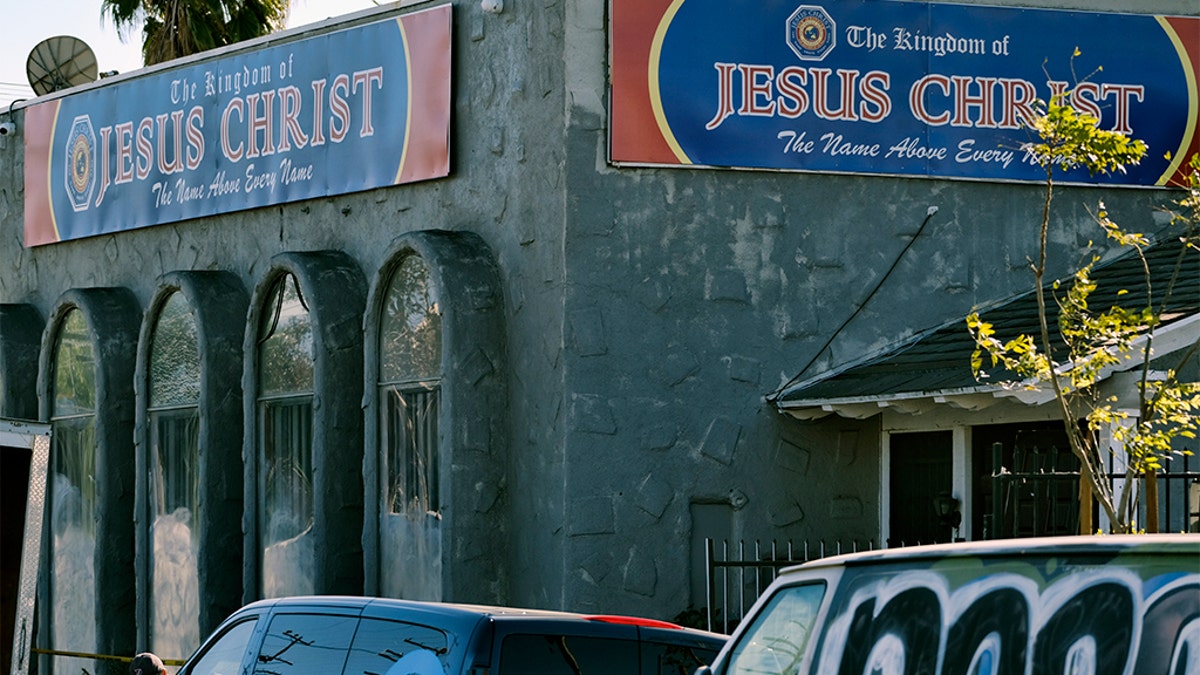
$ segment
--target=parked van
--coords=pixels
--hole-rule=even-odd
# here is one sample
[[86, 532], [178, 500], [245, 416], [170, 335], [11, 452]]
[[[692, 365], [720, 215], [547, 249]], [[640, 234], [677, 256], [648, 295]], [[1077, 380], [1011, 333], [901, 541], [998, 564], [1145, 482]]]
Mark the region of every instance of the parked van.
[[710, 669], [699, 670], [706, 675], [831, 674], [928, 675], [1087, 674], [1180, 675], [1200, 673], [1200, 535], [1131, 535], [1040, 538], [923, 546], [850, 554], [815, 561], [783, 570], [752, 607]]
[[360, 597], [312, 596], [259, 601], [245, 606], [225, 620], [182, 667], [178, 675], [627, 675], [691, 675], [701, 665], [710, 663], [726, 640], [723, 635], [685, 628], [670, 623], [641, 618]]

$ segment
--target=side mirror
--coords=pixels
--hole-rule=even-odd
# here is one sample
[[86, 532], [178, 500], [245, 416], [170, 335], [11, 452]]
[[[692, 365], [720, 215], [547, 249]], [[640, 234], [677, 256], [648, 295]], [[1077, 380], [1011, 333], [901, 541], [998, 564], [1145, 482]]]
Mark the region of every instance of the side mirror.
[[705, 665], [697, 668], [693, 675], [712, 675], [713, 672], [710, 666]]

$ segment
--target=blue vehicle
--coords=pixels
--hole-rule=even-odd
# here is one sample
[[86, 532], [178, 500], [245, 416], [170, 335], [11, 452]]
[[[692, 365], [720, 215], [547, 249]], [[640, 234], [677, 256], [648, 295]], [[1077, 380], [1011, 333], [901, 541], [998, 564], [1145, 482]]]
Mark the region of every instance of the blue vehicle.
[[361, 597], [313, 596], [258, 601], [247, 605], [226, 619], [180, 669], [179, 675], [421, 675], [691, 675], [700, 666], [710, 663], [723, 645], [726, 636], [677, 626], [667, 622], [623, 616], [585, 615], [562, 612]]

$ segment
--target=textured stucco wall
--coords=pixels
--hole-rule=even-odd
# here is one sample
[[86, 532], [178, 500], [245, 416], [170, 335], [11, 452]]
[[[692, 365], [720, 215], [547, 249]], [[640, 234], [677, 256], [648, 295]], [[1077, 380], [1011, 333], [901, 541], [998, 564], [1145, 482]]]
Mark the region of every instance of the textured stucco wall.
[[[159, 276], [181, 270], [223, 270], [235, 275], [247, 293], [261, 281], [276, 253], [337, 250], [348, 254], [369, 278], [374, 278], [395, 240], [412, 231], [438, 229], [474, 232], [486, 242], [501, 272], [507, 351], [512, 364], [506, 373], [511, 410], [487, 410], [504, 421], [500, 431], [521, 454], [508, 468], [508, 495], [497, 495], [509, 510], [509, 520], [538, 533], [486, 552], [540, 589], [560, 587], [559, 553], [540, 533], [561, 526], [561, 358], [563, 178], [562, 6], [512, 3], [498, 16], [481, 11], [478, 1], [454, 2], [453, 66], [455, 76], [450, 178], [178, 223], [31, 249], [23, 248], [23, 143], [20, 135], [4, 140], [0, 152], [0, 303], [26, 305], [28, 310], [45, 316], [65, 289], [104, 286], [129, 288], [143, 309], [154, 299]], [[554, 607], [561, 595], [525, 589], [528, 597], [548, 598]], [[497, 596], [463, 598], [471, 600], [509, 599], [508, 588], [496, 588]], [[480, 475], [477, 482], [503, 484], [505, 476]], [[478, 587], [493, 587], [496, 580], [479, 580]], [[18, 105], [14, 113], [19, 127], [24, 113]], [[365, 18], [376, 19], [390, 14], [384, 10]]]
[[[700, 574], [688, 552], [693, 504], [727, 504], [730, 534], [737, 540], [876, 540], [880, 529], [880, 417], [859, 421], [831, 417], [807, 425], [778, 414], [762, 398], [803, 369], [806, 378], [878, 350], [919, 330], [962, 319], [973, 307], [1029, 289], [1043, 190], [1041, 186], [918, 179], [682, 169], [616, 169], [606, 165], [606, 91], [581, 73], [605, 57], [591, 39], [601, 26], [598, 15], [568, 10], [568, 96], [566, 280], [564, 386], [567, 423], [565, 606], [584, 609], [612, 609], [669, 615], [691, 603], [686, 576]], [[1058, 189], [1050, 241], [1051, 273], [1067, 273], [1089, 241], [1104, 239], [1091, 214], [1103, 199], [1114, 219], [1141, 231], [1157, 231], [1165, 224], [1154, 208], [1171, 197], [1161, 189]], [[1113, 3], [1105, 9], [1195, 14], [1200, 8], [1188, 2]], [[910, 241], [913, 245], [867, 304], [861, 305]], [[1095, 2], [1019, 3], [1009, 3], [1097, 10]]]
[[[727, 506], [731, 535], [745, 539], [872, 539], [879, 534], [879, 421], [832, 418], [807, 425], [777, 414], [762, 398], [808, 365], [808, 376], [883, 347], [917, 330], [961, 318], [972, 306], [1027, 289], [1041, 190], [1035, 186], [874, 177], [678, 169], [617, 169], [607, 165], [607, 3], [589, 0], [508, 0], [501, 15], [483, 13], [475, 0], [454, 1], [454, 111], [451, 177], [443, 180], [327, 198], [32, 249], [21, 245], [23, 160], [19, 135], [0, 150], [0, 303], [25, 303], [44, 316], [66, 289], [97, 286], [128, 287], [144, 308], [155, 295], [159, 275], [178, 270], [225, 270], [253, 290], [280, 252], [334, 250], [346, 252], [371, 280], [398, 236], [430, 228], [478, 233], [495, 256], [503, 288], [507, 342], [506, 477], [479, 476], [502, 484], [510, 537], [497, 555], [508, 568], [511, 604], [644, 614], [669, 618], [690, 604], [692, 504]], [[1063, 189], [1053, 215], [1052, 267], [1064, 272], [1098, 231], [1087, 209], [1103, 198], [1116, 220], [1150, 231], [1162, 225], [1152, 210], [1166, 195], [1159, 190]], [[1196, 14], [1195, 0], [1134, 3], [1076, 1], [1009, 4]], [[858, 307], [920, 228], [931, 205], [939, 209], [870, 303]]]

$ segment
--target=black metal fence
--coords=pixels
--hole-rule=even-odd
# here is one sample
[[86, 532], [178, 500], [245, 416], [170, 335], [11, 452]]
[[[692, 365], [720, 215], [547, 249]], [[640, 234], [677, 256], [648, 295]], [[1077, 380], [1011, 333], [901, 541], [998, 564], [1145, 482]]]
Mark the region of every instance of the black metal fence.
[[1007, 448], [996, 442], [992, 447], [992, 488], [989, 494], [985, 493], [984, 500], [992, 502], [983, 517], [983, 527], [978, 538], [989, 539], [1079, 534], [1079, 461], [1067, 447], [1029, 445]]
[[753, 603], [783, 568], [832, 555], [873, 549], [877, 547], [873, 539], [864, 542], [852, 541], [780, 542], [772, 541], [767, 546], [756, 540], [749, 548], [746, 542], [740, 540], [734, 544], [725, 540], [705, 539], [706, 586], [707, 592], [706, 612], [707, 630], [729, 634], [738, 625]]
[[[1021, 444], [1008, 448], [993, 444], [990, 477], [986, 472], [975, 484], [974, 508], [981, 512], [972, 539], [986, 539], [1077, 534], [1079, 530], [1079, 464], [1068, 449], [1049, 445]], [[882, 548], [875, 540], [855, 541], [754, 542], [705, 539], [706, 629], [729, 634], [782, 568], [837, 554]], [[1156, 474], [1159, 532], [1200, 532], [1200, 456], [1178, 455]], [[1109, 480], [1120, 481], [1126, 479], [1109, 457]], [[1147, 520], [1144, 502], [1136, 521], [1143, 526]], [[888, 541], [888, 548], [921, 543]], [[1136, 489], [1146, 490], [1143, 482]]]
[[[992, 483], [990, 493], [985, 491], [983, 501], [986, 505], [982, 530], [975, 535], [981, 539], [1067, 535], [1080, 533], [1079, 490], [1080, 473], [1078, 461], [1068, 448], [1036, 447], [1006, 449], [997, 443], [992, 450]], [[1182, 454], [1171, 458], [1156, 475], [1157, 532], [1200, 532], [1200, 458]], [[1108, 456], [1107, 478], [1115, 487], [1127, 480], [1114, 452]], [[1144, 497], [1139, 502], [1135, 523], [1143, 529], [1150, 520]], [[1133, 477], [1135, 491], [1145, 493], [1147, 489], [1144, 476]], [[1091, 509], [1097, 518], [1100, 512], [1097, 504]]]

